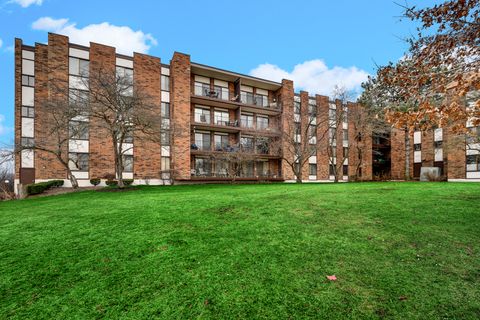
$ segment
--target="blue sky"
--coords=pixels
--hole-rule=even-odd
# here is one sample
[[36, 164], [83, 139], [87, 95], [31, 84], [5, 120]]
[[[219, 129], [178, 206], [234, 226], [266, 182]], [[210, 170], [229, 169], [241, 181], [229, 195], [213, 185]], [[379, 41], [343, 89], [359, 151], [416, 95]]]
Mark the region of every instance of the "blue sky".
[[[375, 72], [375, 65], [398, 60], [404, 53], [407, 45], [400, 39], [415, 32], [415, 25], [407, 20], [400, 21], [401, 8], [391, 0], [281, 1], [208, 1], [117, 1], [14, 0], [0, 0], [0, 144], [13, 144], [14, 73], [13, 44], [15, 37], [23, 38], [25, 44], [46, 43], [48, 31], [67, 34], [73, 42], [101, 42], [115, 45], [126, 53], [132, 48], [161, 58], [167, 64], [174, 51], [189, 53], [193, 61], [247, 74], [251, 74], [276, 80], [286, 77], [295, 81], [296, 89], [329, 95], [334, 85], [338, 84], [358, 92], [359, 85], [366, 76]], [[439, 1], [420, 1], [424, 6]]]

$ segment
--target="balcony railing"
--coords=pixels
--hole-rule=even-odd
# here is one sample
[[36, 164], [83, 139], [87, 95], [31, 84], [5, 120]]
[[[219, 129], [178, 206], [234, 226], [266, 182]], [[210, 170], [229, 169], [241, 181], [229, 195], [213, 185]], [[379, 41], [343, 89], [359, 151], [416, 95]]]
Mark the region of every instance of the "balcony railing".
[[241, 102], [245, 104], [253, 105], [264, 108], [273, 109], [279, 109], [279, 106], [280, 107], [278, 103], [274, 101], [269, 101], [268, 96], [262, 95], [256, 95], [252, 93], [248, 92], [241, 92], [240, 95], [240, 102]]
[[194, 87], [194, 94], [198, 96], [202, 96], [223, 100], [229, 100], [229, 92], [228, 88], [218, 86], [214, 86], [212, 90], [209, 84], [202, 84], [196, 83]]
[[233, 176], [228, 173], [227, 170], [223, 171], [217, 172], [208, 171], [203, 169], [198, 168], [196, 169], [191, 169], [191, 176], [201, 178], [221, 178], [226, 179], [230, 178], [230, 179], [234, 178], [257, 179], [279, 179], [280, 176], [271, 172], [263, 173], [258, 173], [256, 174], [251, 172], [247, 173], [243, 173], [237, 174]]
[[207, 151], [226, 152], [230, 153], [239, 152], [255, 155], [265, 155], [278, 156], [266, 145], [258, 145], [254, 146], [249, 144], [241, 145], [243, 144], [232, 144], [234, 145], [220, 143], [215, 145], [215, 149], [212, 149], [211, 145], [203, 145], [195, 143], [191, 143], [191, 151]]

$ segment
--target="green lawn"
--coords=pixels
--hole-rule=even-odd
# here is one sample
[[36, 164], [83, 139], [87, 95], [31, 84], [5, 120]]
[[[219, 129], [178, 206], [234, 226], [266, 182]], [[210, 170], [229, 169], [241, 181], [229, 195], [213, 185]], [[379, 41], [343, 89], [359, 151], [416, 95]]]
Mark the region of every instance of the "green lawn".
[[[147, 319], [207, 318], [280, 319], [318, 318], [475, 319], [480, 317], [480, 184], [442, 183], [355, 183], [349, 184], [316, 184], [224, 185], [149, 187], [122, 193], [92, 191], [0, 203], [0, 319], [63, 319], [116, 318]], [[327, 281], [326, 275], [337, 275], [338, 281]]]

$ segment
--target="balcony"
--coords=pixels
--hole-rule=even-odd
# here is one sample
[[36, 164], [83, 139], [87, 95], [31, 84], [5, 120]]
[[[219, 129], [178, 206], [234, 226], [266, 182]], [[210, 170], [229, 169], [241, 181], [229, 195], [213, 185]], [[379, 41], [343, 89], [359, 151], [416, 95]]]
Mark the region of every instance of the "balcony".
[[256, 157], [273, 158], [277, 158], [280, 156], [273, 152], [264, 144], [258, 144], [254, 146], [250, 144], [246, 145], [238, 144], [216, 144], [212, 150], [212, 145], [197, 143], [191, 143], [191, 153], [197, 155], [217, 154], [228, 153], [241, 153], [245, 155], [250, 155], [254, 158]]

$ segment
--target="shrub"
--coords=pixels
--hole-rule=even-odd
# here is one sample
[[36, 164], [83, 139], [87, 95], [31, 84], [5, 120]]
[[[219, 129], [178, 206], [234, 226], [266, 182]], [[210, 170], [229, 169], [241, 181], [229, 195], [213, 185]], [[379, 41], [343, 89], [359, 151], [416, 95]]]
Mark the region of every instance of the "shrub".
[[135, 181], [132, 179], [123, 179], [123, 182], [125, 186], [129, 186]]
[[107, 182], [105, 182], [107, 186], [115, 186], [119, 183], [118, 182], [117, 180], [109, 179], [107, 180], [105, 181]]
[[53, 187], [59, 187], [63, 185], [65, 181], [61, 180], [51, 180], [51, 181], [36, 183], [28, 185], [27, 186], [27, 194], [29, 195], [33, 195], [42, 193], [47, 190]]
[[94, 186], [96, 186], [100, 184], [101, 180], [98, 178], [92, 178], [91, 180], [90, 178], [90, 183]]

